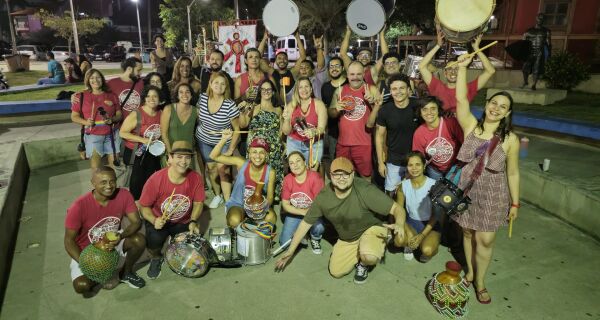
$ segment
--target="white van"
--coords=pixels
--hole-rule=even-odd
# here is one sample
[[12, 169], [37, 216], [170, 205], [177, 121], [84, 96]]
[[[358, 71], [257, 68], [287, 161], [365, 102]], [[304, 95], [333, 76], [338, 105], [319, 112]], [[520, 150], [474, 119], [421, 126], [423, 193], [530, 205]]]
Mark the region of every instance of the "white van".
[[[288, 61], [295, 61], [299, 59], [299, 50], [296, 41], [295, 37], [293, 35], [289, 35], [289, 36], [277, 38], [275, 48], [275, 54], [278, 54], [280, 52], [286, 52], [288, 57]], [[306, 43], [305, 37], [301, 34], [300, 37], [305, 49], [307, 48]]]

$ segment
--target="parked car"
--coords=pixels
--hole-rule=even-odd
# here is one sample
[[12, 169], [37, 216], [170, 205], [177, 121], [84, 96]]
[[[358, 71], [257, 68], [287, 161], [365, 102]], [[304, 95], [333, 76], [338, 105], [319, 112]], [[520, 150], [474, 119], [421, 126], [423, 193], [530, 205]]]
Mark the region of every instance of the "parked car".
[[468, 51], [466, 48], [458, 46], [453, 46], [452, 48], [451, 46], [450, 52], [452, 55], [457, 57], [468, 53]]
[[12, 49], [11, 44], [5, 41], [0, 40], [0, 60], [2, 60], [4, 59], [4, 55], [11, 55], [12, 53]]
[[68, 46], [54, 46], [52, 49], [53, 54], [54, 52], [55, 60], [61, 62], [70, 57], [71, 57], [71, 54]]
[[36, 45], [20, 45], [16, 47], [18, 48], [17, 49], [20, 54], [24, 54], [29, 55], [30, 60], [40, 60], [38, 61], [46, 60], [46, 51], [43, 47]]
[[112, 47], [108, 53], [105, 53], [104, 57], [106, 61], [111, 62], [119, 62], [125, 59], [126, 53], [126, 49], [122, 46], [116, 46], [116, 45]]
[[[291, 36], [281, 37], [277, 38], [276, 43], [275, 50], [275, 54], [282, 52], [286, 52], [288, 57], [288, 61], [294, 61], [298, 60], [299, 56], [299, 50], [294, 35], [289, 35]], [[305, 48], [307, 48], [306, 43], [305, 37], [302, 35], [300, 35], [300, 38], [303, 43]]]
[[[135, 55], [139, 53], [140, 49], [139, 47], [132, 47], [127, 50], [127, 53], [125, 57], [126, 59], [130, 57], [134, 57]], [[150, 48], [146, 48], [144, 51], [144, 53], [141, 58], [143, 63], [148, 63], [151, 61], [149, 60], [150, 52], [154, 49]]]
[[95, 60], [105, 60], [105, 55], [110, 52], [110, 47], [108, 46], [96, 44], [92, 46], [91, 53], [95, 56]]

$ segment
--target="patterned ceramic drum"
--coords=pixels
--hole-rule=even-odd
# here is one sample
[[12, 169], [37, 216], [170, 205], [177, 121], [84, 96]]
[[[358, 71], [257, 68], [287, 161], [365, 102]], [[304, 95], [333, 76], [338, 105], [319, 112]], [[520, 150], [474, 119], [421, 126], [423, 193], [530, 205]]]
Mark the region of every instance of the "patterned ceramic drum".
[[454, 261], [450, 261], [446, 263], [446, 271], [436, 273], [426, 286], [426, 296], [435, 309], [441, 314], [452, 319], [461, 318], [468, 313], [467, 305], [469, 298], [469, 288], [466, 281], [460, 275], [461, 265]]

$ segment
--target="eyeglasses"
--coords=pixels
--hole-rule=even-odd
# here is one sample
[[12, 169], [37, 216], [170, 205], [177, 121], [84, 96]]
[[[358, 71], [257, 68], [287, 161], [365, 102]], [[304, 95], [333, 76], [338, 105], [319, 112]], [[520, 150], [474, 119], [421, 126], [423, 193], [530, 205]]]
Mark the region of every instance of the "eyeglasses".
[[385, 62], [384, 65], [387, 66], [394, 66], [399, 64], [399, 61], [387, 61], [389, 62]]
[[264, 93], [268, 94], [273, 92], [273, 89], [271, 88], [262, 88], [259, 90], [263, 93]]
[[343, 67], [340, 65], [331, 65], [330, 64], [329, 69], [340, 69]]
[[364, 53], [366, 54], [360, 54], [356, 57], [361, 58], [369, 58], [370, 60], [371, 56], [372, 55], [368, 54]]
[[351, 175], [351, 173], [340, 172], [338, 173], [331, 173], [331, 177], [337, 179], [349, 179], [349, 178]]

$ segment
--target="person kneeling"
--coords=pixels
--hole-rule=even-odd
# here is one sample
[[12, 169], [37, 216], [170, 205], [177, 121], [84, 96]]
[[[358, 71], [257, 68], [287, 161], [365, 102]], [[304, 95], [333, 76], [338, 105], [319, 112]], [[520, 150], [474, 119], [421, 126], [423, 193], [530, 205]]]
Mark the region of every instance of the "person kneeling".
[[[362, 178], [355, 179], [354, 166], [348, 158], [338, 157], [330, 165], [331, 183], [318, 194], [295, 233], [289, 248], [276, 263], [276, 271], [282, 271], [290, 260], [304, 236], [319, 218], [324, 217], [330, 221], [339, 235], [339, 239], [334, 246], [329, 263], [329, 272], [335, 278], [340, 278], [349, 273], [356, 267], [354, 282], [360, 284], [366, 282], [369, 268], [377, 264], [383, 256], [388, 237], [388, 228], [396, 234], [396, 238], [404, 239], [405, 217], [403, 209], [374, 185]], [[396, 224], [383, 224], [374, 214], [385, 215], [392, 214], [395, 218]]]
[[428, 261], [437, 253], [440, 242], [440, 230], [436, 215], [431, 213], [433, 208], [428, 193], [431, 187], [435, 184], [435, 180], [424, 175], [425, 159], [422, 153], [416, 152], [411, 152], [406, 156], [407, 168], [409, 179], [404, 179], [397, 190], [396, 203], [407, 210], [405, 231], [406, 237], [402, 239], [396, 238], [394, 242], [395, 246], [400, 247], [405, 247], [404, 253], [405, 259], [410, 260], [413, 258], [413, 250], [419, 249], [421, 253], [420, 261], [424, 263]]
[[277, 220], [277, 216], [272, 207], [274, 198], [275, 178], [275, 172], [267, 163], [267, 157], [269, 150], [269, 146], [265, 139], [256, 136], [249, 145], [248, 154], [248, 160], [238, 156], [228, 156], [221, 153], [222, 148], [233, 135], [233, 132], [229, 129], [222, 131], [222, 136], [218, 144], [214, 147], [209, 156], [214, 161], [227, 165], [235, 166], [239, 174], [235, 180], [232, 192], [231, 197], [225, 204], [227, 214], [226, 218], [228, 226], [235, 229], [241, 223], [245, 220], [246, 216], [244, 206], [245, 200], [254, 193], [256, 188], [259, 183], [264, 185], [262, 192], [266, 199], [266, 206], [263, 210], [269, 210], [263, 220], [274, 225]]
[[205, 199], [204, 180], [200, 174], [190, 169], [192, 158], [194, 154], [193, 147], [188, 141], [176, 141], [172, 145], [168, 158], [168, 167], [155, 172], [147, 181], [144, 186], [139, 201], [146, 228], [147, 247], [152, 257], [150, 263], [147, 274], [151, 280], [160, 277], [162, 264], [164, 260], [161, 254], [161, 250], [168, 236], [172, 237], [179, 233], [188, 231], [199, 235], [199, 227], [198, 220], [202, 212], [203, 203]]
[[[72, 259], [70, 267], [73, 286], [75, 291], [80, 294], [89, 295], [96, 283], [83, 273], [80, 267], [80, 256], [84, 248], [91, 244], [96, 244], [104, 239], [106, 232], [112, 232], [116, 234], [116, 239], [105, 244], [103, 250], [117, 250], [121, 256], [125, 256], [125, 262], [123, 268], [120, 272], [120, 282], [126, 283], [133, 288], [143, 288], [146, 282], [133, 271], [133, 266], [145, 249], [145, 237], [137, 232], [141, 226], [137, 208], [131, 194], [127, 189], [117, 188], [115, 171], [111, 167], [102, 166], [94, 170], [91, 182], [94, 189], [80, 197], [68, 208], [65, 220], [65, 228], [64, 243], [66, 251]], [[120, 231], [122, 216], [126, 216], [130, 223], [128, 227]], [[112, 289], [116, 284], [108, 280], [102, 287], [106, 289]], [[98, 273], [108, 272], [111, 270], [94, 270]]]

